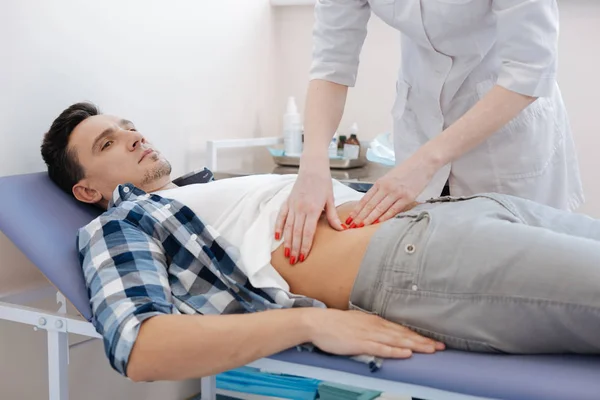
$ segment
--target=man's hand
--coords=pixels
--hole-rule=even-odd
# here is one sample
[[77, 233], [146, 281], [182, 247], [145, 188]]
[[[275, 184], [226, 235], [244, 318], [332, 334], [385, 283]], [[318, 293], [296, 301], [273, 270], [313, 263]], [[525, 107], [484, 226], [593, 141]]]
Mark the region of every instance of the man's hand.
[[422, 336], [398, 324], [393, 323], [377, 316], [358, 311], [344, 311], [329, 309], [319, 309], [310, 313], [311, 321], [309, 321], [311, 342], [324, 351], [340, 355], [370, 355], [385, 358], [409, 358], [413, 352], [424, 353], [433, 353], [445, 348], [444, 344]]

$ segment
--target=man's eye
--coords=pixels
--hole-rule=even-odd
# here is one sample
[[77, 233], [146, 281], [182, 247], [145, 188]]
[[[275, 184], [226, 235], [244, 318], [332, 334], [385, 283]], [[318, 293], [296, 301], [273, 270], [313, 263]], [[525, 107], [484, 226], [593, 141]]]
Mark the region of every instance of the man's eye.
[[138, 131], [134, 128], [131, 128], [128, 130], [136, 132]]
[[114, 141], [108, 141], [103, 145], [101, 150], [103, 150], [110, 146], [113, 142]]

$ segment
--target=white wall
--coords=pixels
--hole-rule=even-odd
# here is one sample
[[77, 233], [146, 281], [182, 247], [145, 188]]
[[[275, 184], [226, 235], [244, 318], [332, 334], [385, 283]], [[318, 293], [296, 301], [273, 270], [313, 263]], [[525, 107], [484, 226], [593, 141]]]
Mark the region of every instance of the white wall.
[[559, 2], [561, 14], [561, 23], [559, 75], [559, 81], [570, 118], [578, 152], [586, 198], [586, 202], [579, 211], [600, 219], [600, 182], [599, 178], [600, 164], [600, 158], [597, 153], [600, 148], [600, 120], [598, 116], [598, 96], [600, 92], [600, 45], [598, 41], [600, 37], [600, 3], [596, 0], [564, 0]]
[[[559, 80], [568, 109], [580, 158], [583, 180], [587, 201], [580, 211], [600, 218], [600, 184], [597, 177], [600, 166], [598, 151], [600, 147], [600, 123], [597, 117], [597, 97], [600, 92], [600, 54], [599, 50], [600, 28], [600, 0], [560, 0], [559, 4], [561, 16], [560, 57]], [[350, 90], [346, 110], [340, 126], [341, 130], [347, 130], [352, 122], [357, 121], [361, 129], [361, 136], [367, 139], [391, 129], [391, 117], [390, 112], [394, 96], [394, 88], [399, 62], [399, 38], [397, 33], [376, 17], [372, 17], [368, 26], [369, 31], [361, 56], [361, 63], [356, 87]], [[278, 99], [293, 94], [299, 98], [299, 106], [304, 103], [312, 45], [311, 32], [314, 18], [312, 7], [299, 6], [295, 7], [281, 7], [276, 10], [276, 58], [280, 82]]]
[[[269, 55], [271, 51], [271, 8], [267, 0], [190, 0], [168, 1], [157, 0], [101, 1], [57, 0], [2, 0], [0, 6], [0, 176], [44, 170], [39, 151], [42, 136], [58, 113], [73, 102], [88, 100], [95, 102], [107, 113], [114, 113], [131, 119], [172, 161], [175, 176], [203, 164], [205, 140], [217, 137], [249, 137], [273, 130], [274, 119], [266, 112], [274, 87]], [[74, 399], [180, 399], [193, 393], [190, 385], [176, 383], [143, 385], [133, 384], [121, 378], [109, 369], [99, 341], [73, 350], [71, 369], [75, 376], [71, 383], [71, 393]], [[0, 399], [44, 399], [46, 379], [43, 334], [15, 324], [0, 322]], [[32, 282], [45, 280], [4, 237], [0, 235], [0, 295]]]
[[[390, 115], [395, 93], [395, 84], [400, 61], [400, 42], [398, 33], [373, 15], [369, 22], [368, 33], [362, 52], [357, 85], [349, 91], [345, 112], [340, 125], [340, 131], [347, 131], [353, 122], [357, 122], [361, 131], [359, 136], [370, 139], [379, 133], [391, 130], [391, 119]], [[276, 41], [274, 58], [277, 68], [279, 82], [277, 98], [283, 99], [290, 95], [296, 96], [299, 108], [303, 111], [308, 80], [308, 74], [311, 62], [312, 40], [312, 28], [314, 19], [313, 6], [295, 6], [293, 7], [277, 7], [275, 11], [275, 31]], [[277, 113], [282, 115], [286, 104], [282, 101], [278, 105]]]

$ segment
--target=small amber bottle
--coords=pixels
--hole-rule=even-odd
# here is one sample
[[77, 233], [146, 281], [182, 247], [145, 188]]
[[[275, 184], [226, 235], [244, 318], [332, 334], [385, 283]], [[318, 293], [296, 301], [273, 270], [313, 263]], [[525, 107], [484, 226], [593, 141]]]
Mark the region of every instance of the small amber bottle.
[[338, 150], [343, 150], [344, 144], [345, 144], [347, 140], [347, 136], [345, 135], [340, 135], [339, 138], [338, 146]]

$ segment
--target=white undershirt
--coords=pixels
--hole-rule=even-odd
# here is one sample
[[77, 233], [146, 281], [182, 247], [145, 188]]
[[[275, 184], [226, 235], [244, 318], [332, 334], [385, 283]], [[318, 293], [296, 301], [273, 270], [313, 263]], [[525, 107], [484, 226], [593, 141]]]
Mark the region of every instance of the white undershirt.
[[[160, 196], [176, 200], [189, 207], [207, 225], [211, 226], [232, 245], [238, 248], [241, 256], [239, 267], [245, 272], [253, 286], [257, 288], [274, 287], [289, 291], [289, 286], [270, 263], [271, 253], [284, 242], [274, 238], [277, 215], [293, 188], [297, 175], [285, 175], [267, 174], [225, 179], [202, 184], [194, 184], [156, 192]], [[335, 180], [333, 186], [335, 207], [350, 201], [358, 201], [364, 195]]]

